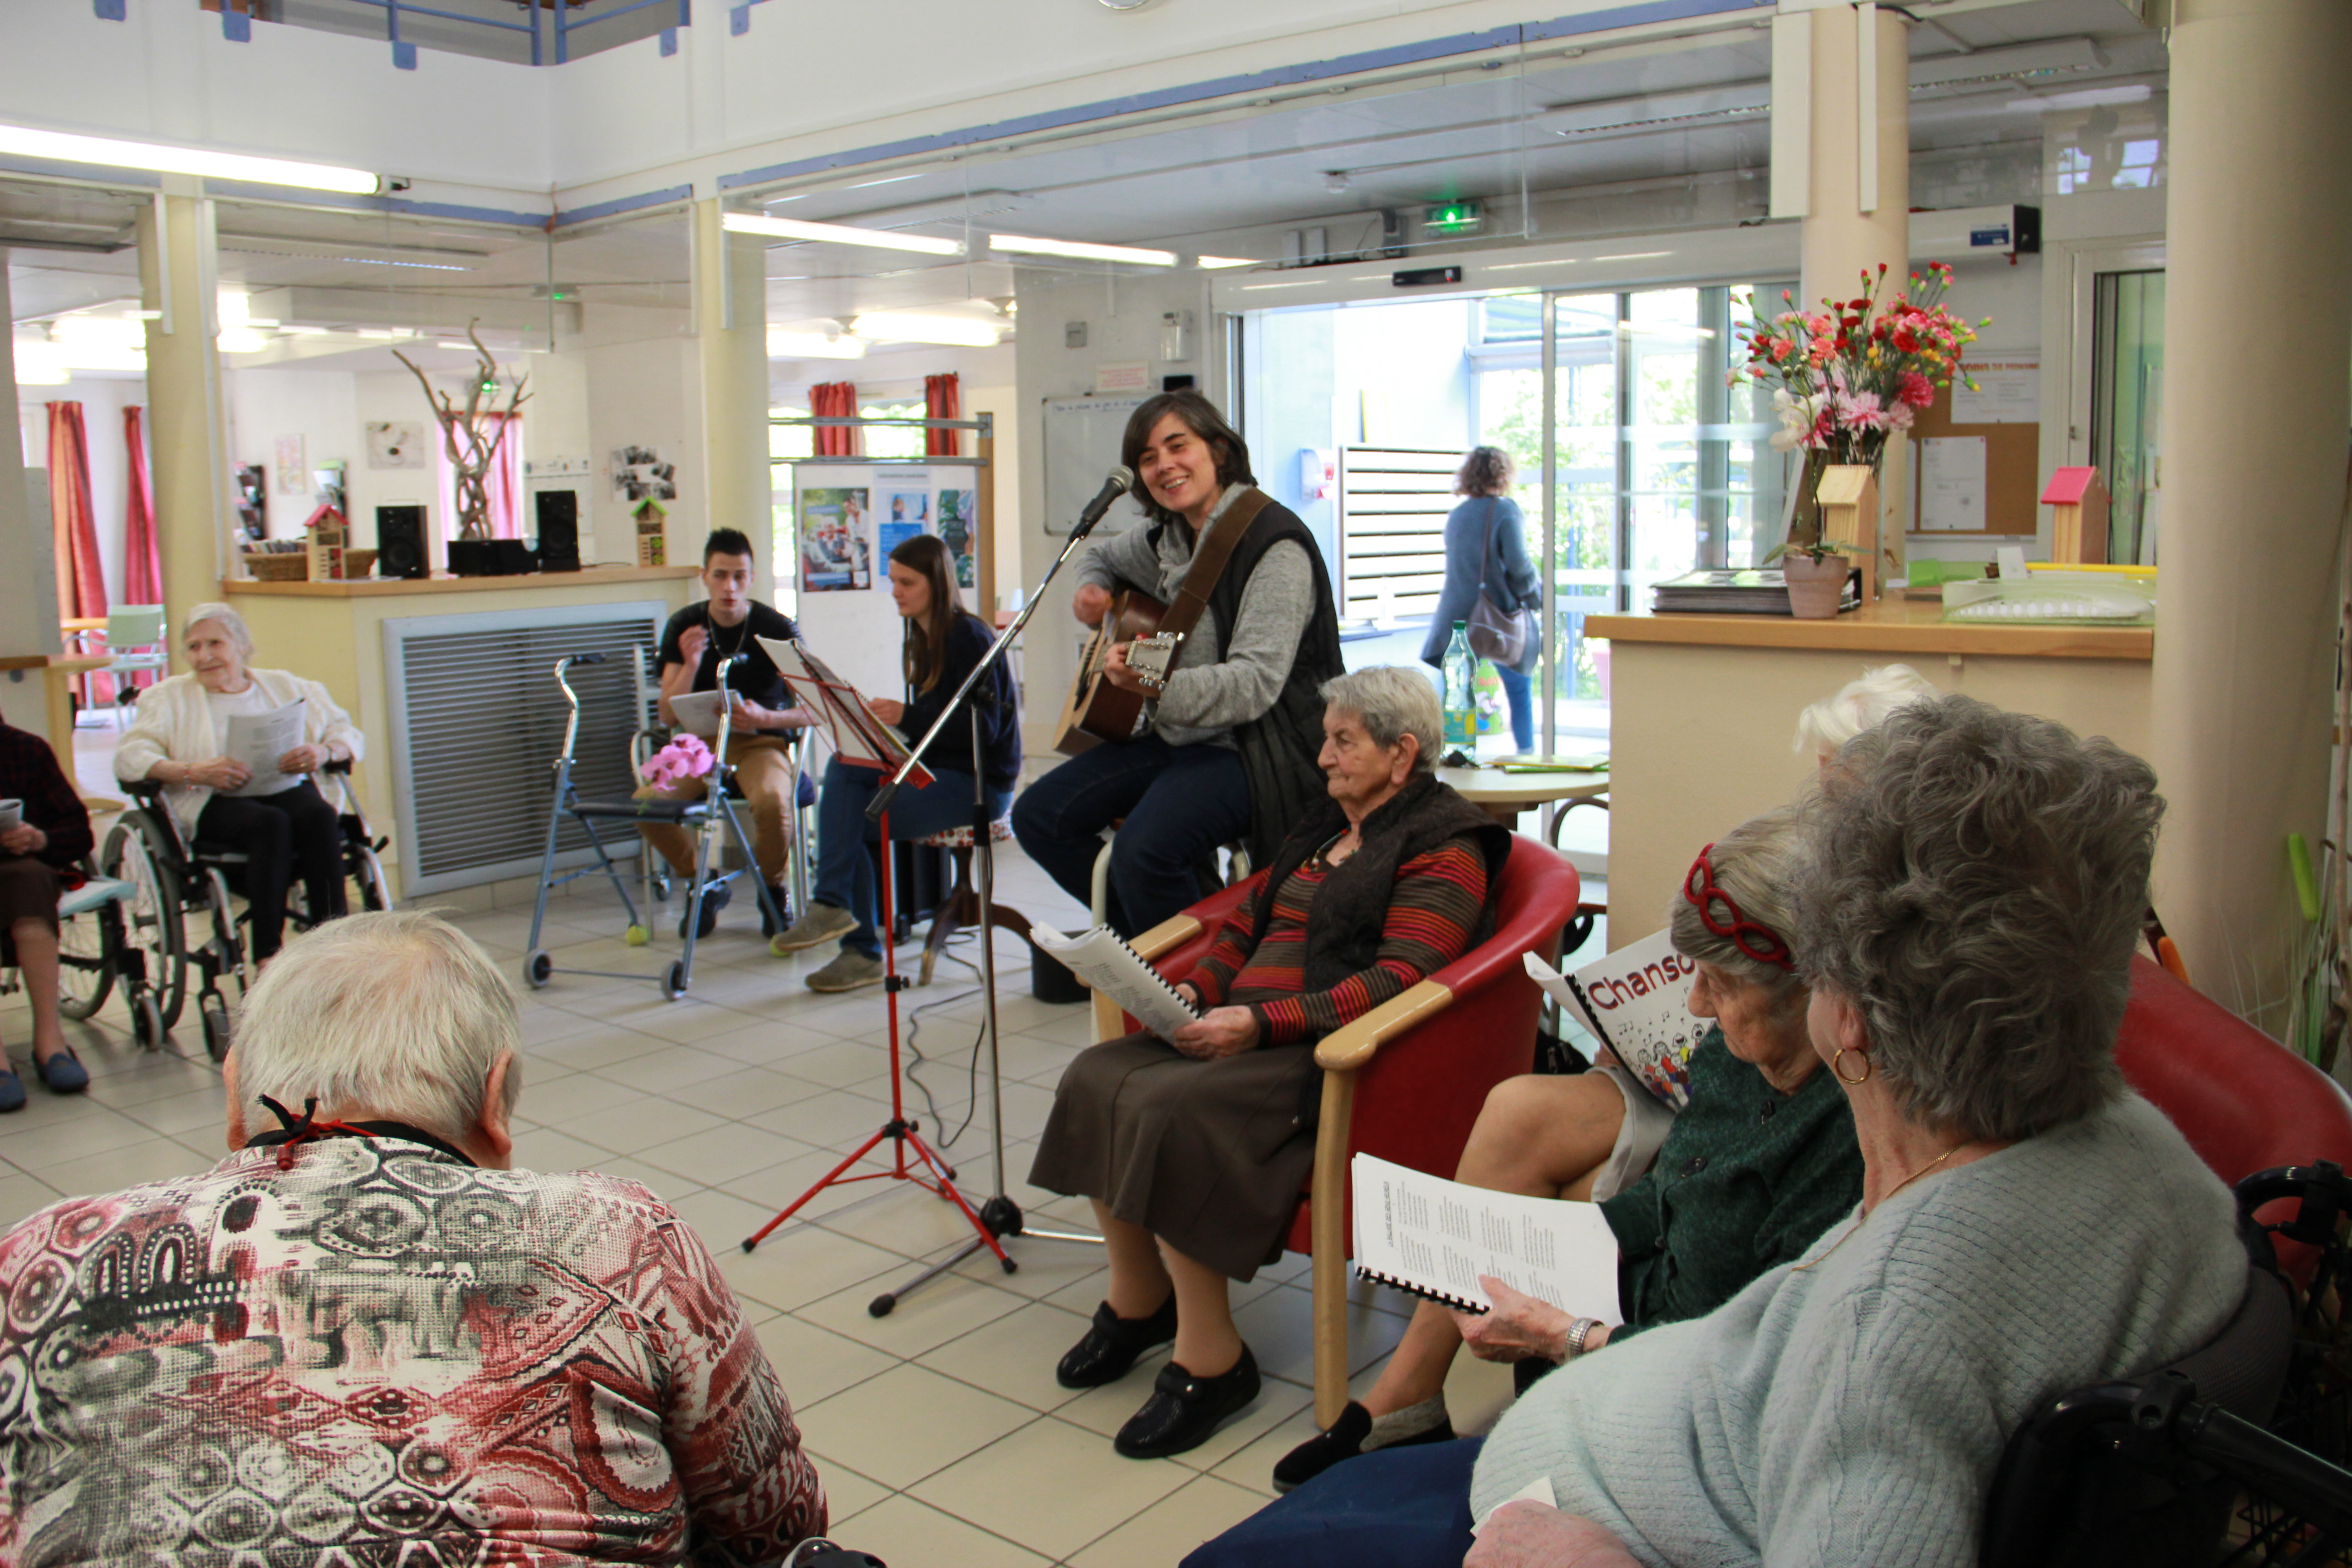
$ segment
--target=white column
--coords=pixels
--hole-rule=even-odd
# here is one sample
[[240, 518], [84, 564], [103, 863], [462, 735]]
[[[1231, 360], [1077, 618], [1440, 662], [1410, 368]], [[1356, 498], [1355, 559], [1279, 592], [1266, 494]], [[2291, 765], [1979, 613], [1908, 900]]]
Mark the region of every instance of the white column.
[[[769, 454], [769, 405], [764, 285], [764, 248], [756, 237], [726, 234], [721, 226], [720, 204], [715, 199], [695, 203], [697, 270], [695, 279], [703, 433], [709, 488], [709, 527], [738, 527], [753, 539], [764, 574], [790, 569], [788, 563], [771, 560], [772, 468]], [[698, 561], [702, 541], [671, 538], [672, 562]]]
[[2317, 852], [2326, 818], [2337, 539], [2345, 500], [2348, 359], [2352, 353], [2352, 7], [2338, 0], [2175, 0], [2171, 47], [2165, 400], [2160, 431], [2165, 499], [2162, 594], [2154, 663], [2153, 756], [2169, 807], [2158, 852], [2158, 906], [2199, 987], [2275, 1034], [2285, 1025], [2291, 944], [2302, 928], [2284, 856], [2284, 835], [2300, 830]]
[[226, 550], [227, 485], [221, 376], [215, 336], [216, 314], [208, 204], [194, 195], [172, 194], [168, 188], [137, 220], [143, 307], [160, 313], [146, 323], [147, 381], [157, 535], [170, 638], [175, 647], [180, 616], [194, 605], [217, 598], [228, 567]]

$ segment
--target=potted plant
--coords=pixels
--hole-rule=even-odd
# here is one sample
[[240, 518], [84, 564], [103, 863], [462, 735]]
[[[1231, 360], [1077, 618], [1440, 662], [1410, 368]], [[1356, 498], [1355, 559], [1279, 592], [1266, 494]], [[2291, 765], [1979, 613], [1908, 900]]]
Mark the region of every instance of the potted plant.
[[[1876, 473], [1891, 438], [1910, 427], [1919, 411], [1933, 405], [1937, 390], [1958, 379], [1973, 389], [1960, 361], [1978, 331], [1941, 301], [1953, 276], [1948, 264], [1937, 262], [1909, 278], [1909, 290], [1880, 300], [1887, 268], [1861, 274], [1863, 292], [1843, 303], [1825, 300], [1816, 314], [1791, 309], [1768, 319], [1760, 310], [1737, 329], [1748, 349], [1747, 363], [1726, 373], [1731, 385], [1745, 379], [1772, 387], [1772, 407], [1781, 427], [1769, 438], [1775, 451], [1803, 450], [1806, 458], [1787, 539], [1766, 556], [1764, 564], [1780, 561], [1790, 587], [1792, 614], [1834, 616], [1854, 542], [1825, 541], [1817, 493], [1823, 473], [1833, 465], [1861, 466]], [[1827, 576], [1836, 583], [1827, 609], [1797, 609], [1800, 580]]]

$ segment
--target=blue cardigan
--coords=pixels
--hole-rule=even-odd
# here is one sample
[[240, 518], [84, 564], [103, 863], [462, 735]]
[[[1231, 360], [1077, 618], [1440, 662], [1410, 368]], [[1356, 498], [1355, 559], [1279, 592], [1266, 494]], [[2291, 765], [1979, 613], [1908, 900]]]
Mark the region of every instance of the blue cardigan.
[[[1468, 621], [1478, 601], [1482, 575], [1506, 611], [1539, 605], [1539, 583], [1524, 544], [1522, 513], [1515, 501], [1507, 498], [1481, 497], [1465, 499], [1450, 512], [1445, 527], [1445, 577], [1421, 657], [1428, 665], [1441, 666], [1454, 621]], [[1490, 518], [1495, 518], [1493, 549], [1486, 549]], [[1531, 667], [1538, 650], [1531, 648], [1526, 663]]]

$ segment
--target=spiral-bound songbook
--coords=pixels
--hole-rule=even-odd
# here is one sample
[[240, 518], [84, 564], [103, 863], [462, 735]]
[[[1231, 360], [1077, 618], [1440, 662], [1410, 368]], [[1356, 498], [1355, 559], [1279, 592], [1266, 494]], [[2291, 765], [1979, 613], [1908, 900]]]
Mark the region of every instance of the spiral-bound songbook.
[[1031, 929], [1032, 942], [1058, 959], [1091, 988], [1105, 994], [1154, 1035], [1169, 1040], [1186, 1025], [1198, 1020], [1202, 1015], [1183, 998], [1124, 941], [1105, 926], [1072, 936], [1041, 925]]
[[1485, 1275], [1577, 1317], [1591, 1316], [1612, 1327], [1622, 1321], [1617, 1275], [1619, 1246], [1598, 1205], [1580, 1201], [1543, 1199], [1474, 1187], [1415, 1171], [1360, 1152], [1351, 1161], [1356, 1273], [1363, 1278], [1470, 1311], [1487, 1312], [1493, 1304], [1479, 1280]]

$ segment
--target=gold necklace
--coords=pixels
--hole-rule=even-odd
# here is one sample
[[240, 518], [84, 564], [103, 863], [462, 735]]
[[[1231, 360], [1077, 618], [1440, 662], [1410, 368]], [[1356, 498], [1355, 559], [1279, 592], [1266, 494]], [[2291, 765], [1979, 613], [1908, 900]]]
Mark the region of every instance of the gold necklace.
[[[1872, 1210], [1881, 1207], [1909, 1184], [1935, 1169], [1974, 1141], [1969, 1140], [1950, 1146], [1935, 1159], [1906, 1177], [1885, 1194]], [[1823, 1260], [1848, 1238], [1858, 1231], [1868, 1216], [1866, 1213], [1859, 1221], [1819, 1257], [1791, 1267], [1791, 1273], [1802, 1271]]]

